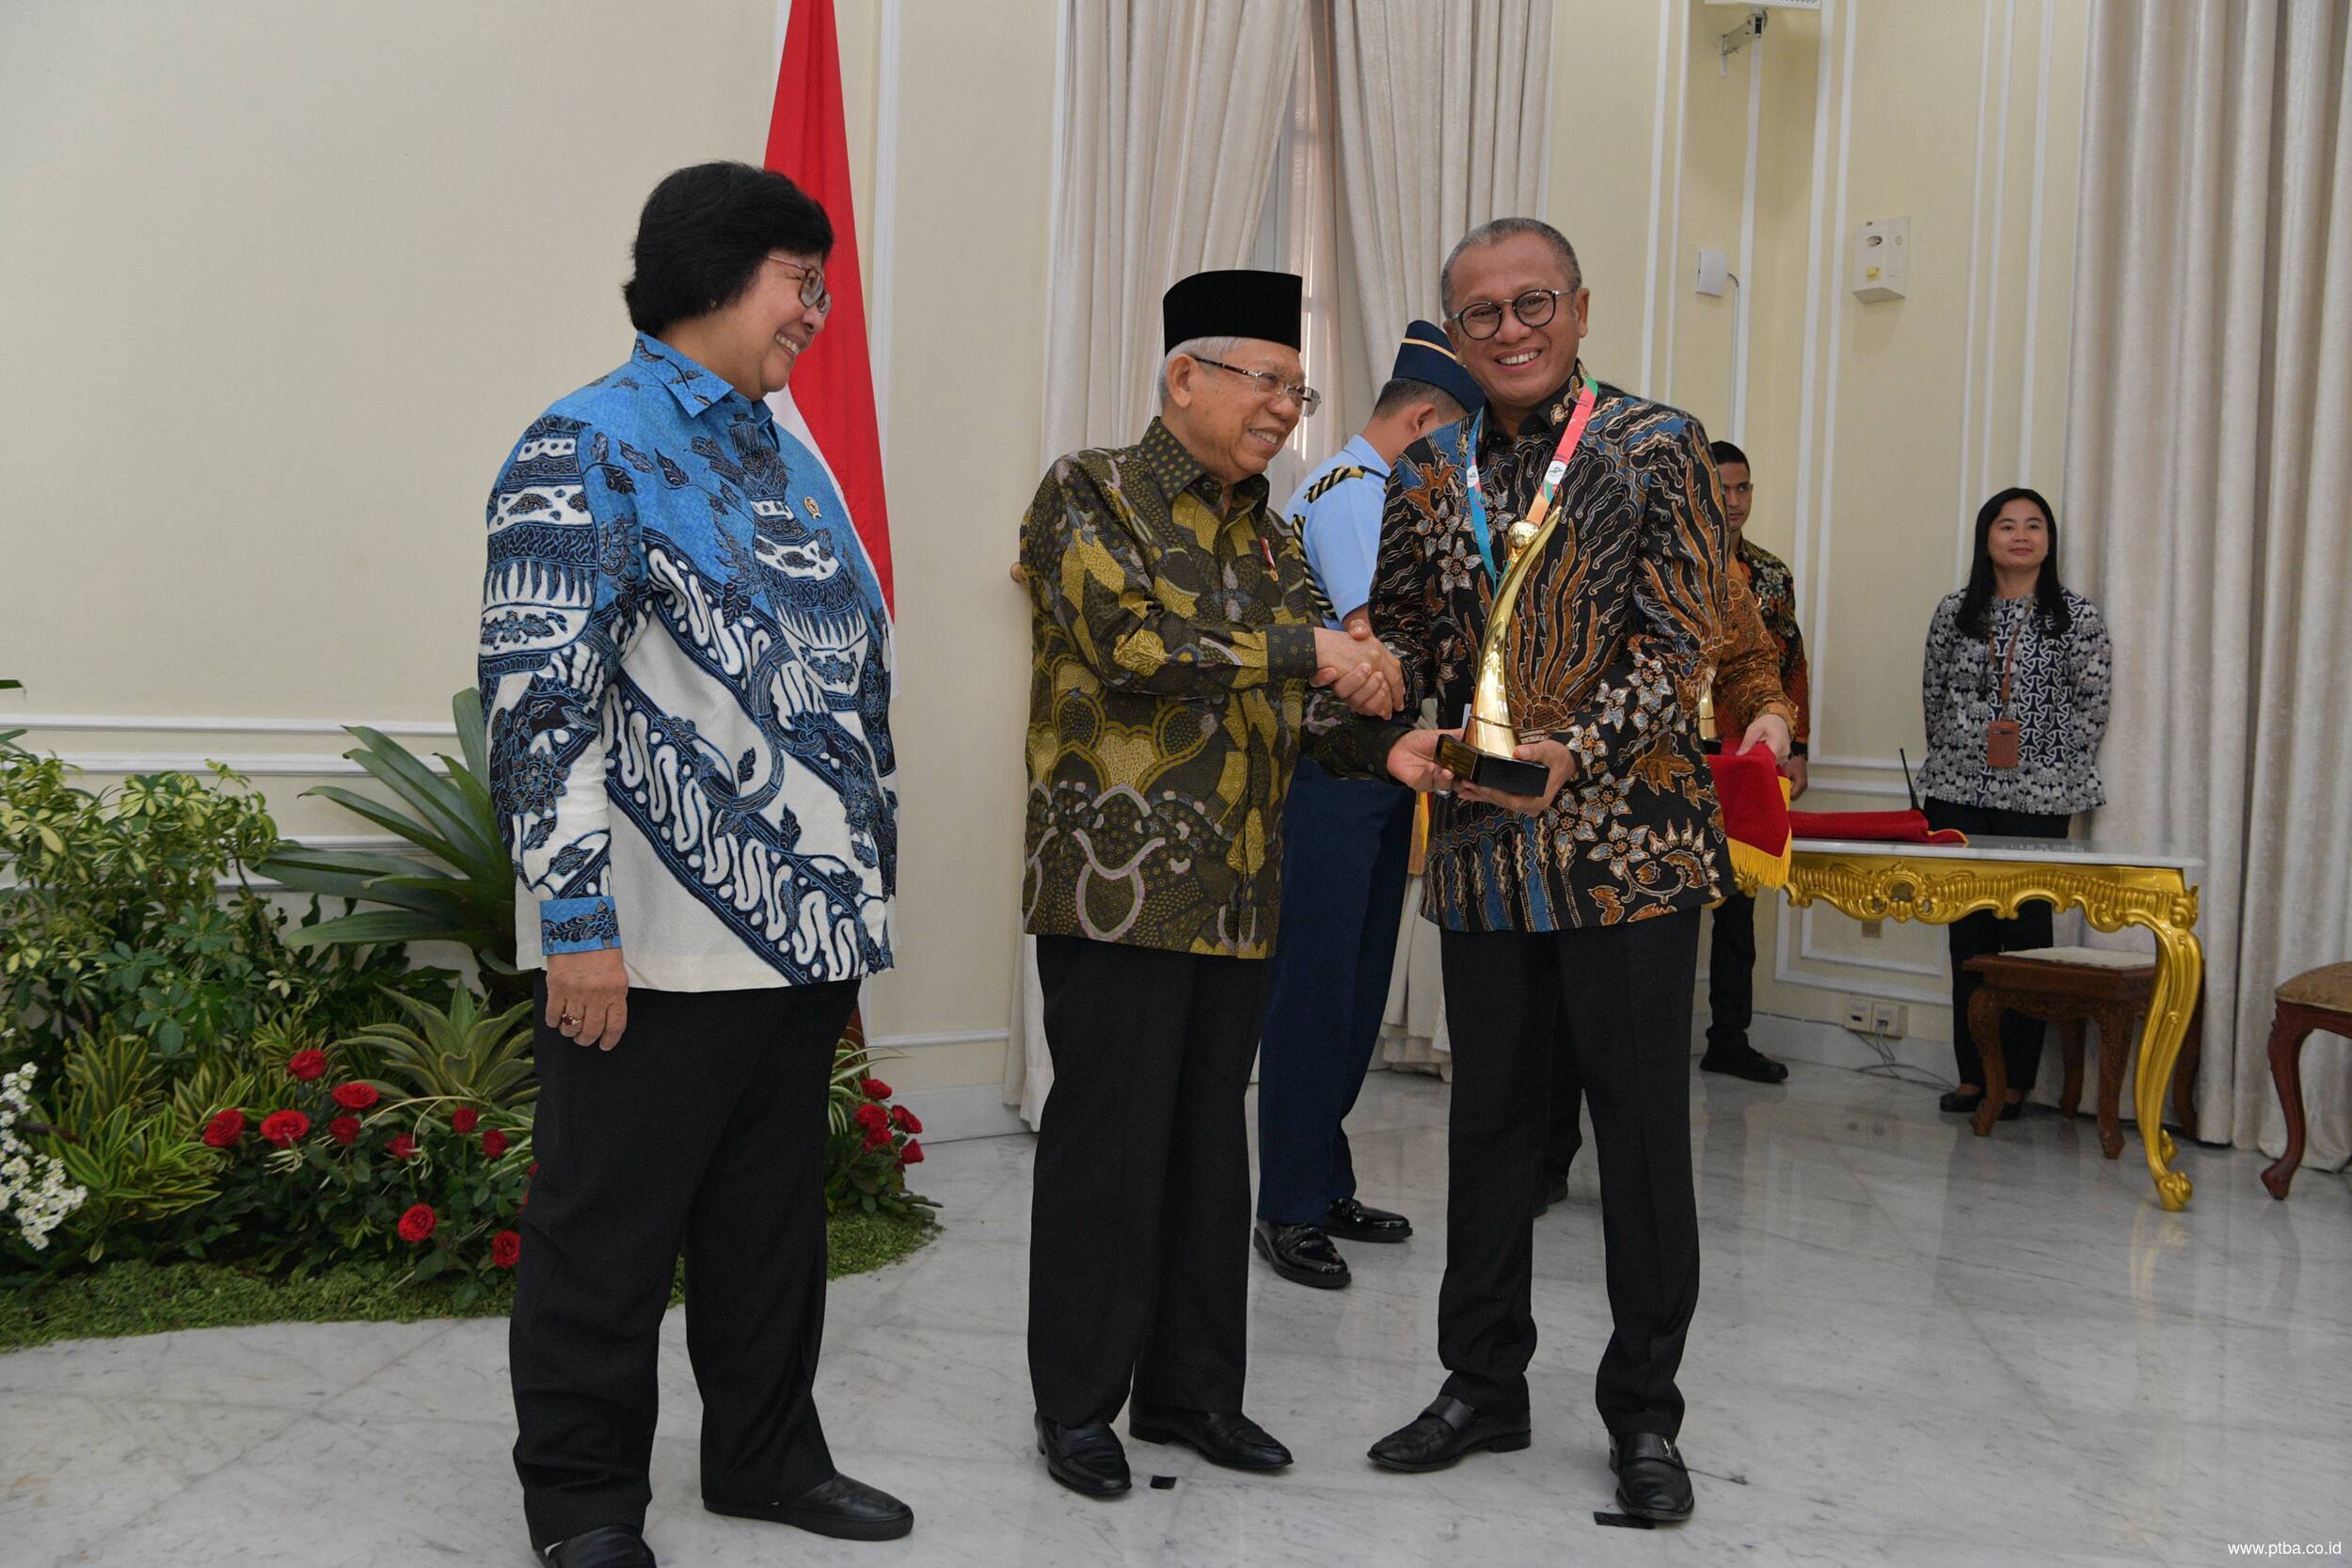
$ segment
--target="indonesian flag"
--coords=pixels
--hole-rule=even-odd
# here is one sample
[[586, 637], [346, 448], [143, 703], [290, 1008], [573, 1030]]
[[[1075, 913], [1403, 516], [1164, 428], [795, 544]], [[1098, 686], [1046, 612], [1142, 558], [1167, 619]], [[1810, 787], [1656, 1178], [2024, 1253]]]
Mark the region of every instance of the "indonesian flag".
[[829, 469], [880, 582], [886, 605], [895, 604], [884, 485], [845, 127], [843, 92], [833, 0], [791, 0], [764, 166], [786, 175], [823, 207], [837, 236], [825, 273], [834, 302], [824, 329], [795, 367], [791, 388], [770, 400], [781, 422], [805, 436]]

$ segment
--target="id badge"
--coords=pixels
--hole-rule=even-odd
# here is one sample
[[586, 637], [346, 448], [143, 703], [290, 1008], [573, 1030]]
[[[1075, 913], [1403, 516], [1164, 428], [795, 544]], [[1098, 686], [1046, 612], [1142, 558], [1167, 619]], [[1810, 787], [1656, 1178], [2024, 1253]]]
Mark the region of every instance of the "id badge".
[[1986, 765], [1994, 769], [2013, 769], [2020, 766], [2021, 726], [2017, 721], [1997, 719], [1987, 724]]

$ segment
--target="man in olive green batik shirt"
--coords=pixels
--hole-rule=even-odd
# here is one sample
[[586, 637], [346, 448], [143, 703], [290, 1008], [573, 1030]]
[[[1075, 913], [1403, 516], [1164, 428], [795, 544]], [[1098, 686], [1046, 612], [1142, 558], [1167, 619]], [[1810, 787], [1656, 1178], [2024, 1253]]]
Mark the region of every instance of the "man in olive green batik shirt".
[[1303, 549], [1269, 507], [1264, 467], [1319, 396], [1302, 384], [1298, 277], [1226, 271], [1187, 277], [1165, 296], [1161, 414], [1134, 447], [1080, 451], [1055, 463], [1024, 519], [1022, 559], [1035, 613], [1023, 916], [1036, 947], [1055, 1081], [1041, 1118], [1034, 1180], [1029, 1349], [1040, 1446], [1057, 1481], [1093, 1497], [1125, 1492], [1130, 1475], [1111, 1420], [1132, 1393], [1131, 1435], [1184, 1443], [1232, 1468], [1275, 1469], [1290, 1453], [1242, 1413], [1250, 1196], [1243, 1098], [1264, 1003], [1266, 958], [1277, 934], [1283, 799], [1302, 747], [1335, 774], [1434, 784], [1434, 735], [1386, 722], [1402, 693], [1399, 667], [1379, 642], [1320, 626]]

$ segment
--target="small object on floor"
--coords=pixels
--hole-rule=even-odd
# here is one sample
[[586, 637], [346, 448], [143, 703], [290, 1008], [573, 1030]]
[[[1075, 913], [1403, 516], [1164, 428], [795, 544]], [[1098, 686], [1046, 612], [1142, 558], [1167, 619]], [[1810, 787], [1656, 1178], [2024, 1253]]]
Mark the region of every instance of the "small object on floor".
[[1150, 1484], [1151, 1488], [1156, 1490], [1169, 1490], [1174, 1488], [1177, 1482], [1177, 1477], [1170, 1475], [1155, 1475], [1151, 1478]]
[[907, 1504], [881, 1490], [839, 1473], [790, 1500], [770, 1503], [739, 1501], [705, 1497], [705, 1509], [718, 1514], [784, 1524], [834, 1539], [873, 1541], [898, 1539], [911, 1532], [914, 1516]]
[[1556, 1174], [1547, 1174], [1538, 1188], [1534, 1212], [1536, 1218], [1544, 1215], [1553, 1204], [1566, 1201], [1568, 1180], [1566, 1173]]
[[1039, 1414], [1035, 1418], [1039, 1451], [1045, 1457], [1051, 1477], [1063, 1485], [1087, 1497], [1108, 1497], [1127, 1492], [1131, 1486], [1131, 1477], [1123, 1449], [1109, 1423], [1098, 1421], [1073, 1427], [1063, 1426]]
[[1613, 1512], [1595, 1511], [1594, 1519], [1597, 1526], [1640, 1529], [1651, 1529], [1656, 1528], [1655, 1523], [1648, 1519]]
[[1328, 1235], [1344, 1239], [1381, 1243], [1405, 1242], [1412, 1236], [1412, 1225], [1404, 1215], [1369, 1207], [1351, 1197], [1333, 1202], [1322, 1227]]
[[1210, 1463], [1228, 1468], [1249, 1471], [1266, 1471], [1283, 1468], [1294, 1463], [1290, 1450], [1247, 1416], [1238, 1412], [1200, 1412], [1136, 1403], [1129, 1408], [1129, 1435], [1138, 1440], [1160, 1444], [1178, 1443], [1192, 1448]]
[[1623, 1512], [1646, 1519], [1670, 1523], [1689, 1518], [1695, 1505], [1687, 1469], [1673, 1441], [1660, 1434], [1636, 1432], [1612, 1443], [1611, 1465], [1618, 1479], [1616, 1499]]
[[1786, 1065], [1764, 1055], [1744, 1039], [1710, 1044], [1702, 1055], [1700, 1066], [1702, 1070], [1765, 1084], [1775, 1084], [1786, 1080], [1789, 1072]]
[[1417, 1474], [1450, 1467], [1470, 1452], [1482, 1449], [1502, 1452], [1523, 1450], [1532, 1444], [1532, 1421], [1528, 1411], [1486, 1413], [1442, 1393], [1415, 1420], [1377, 1441], [1368, 1451], [1368, 1457], [1386, 1469]]
[[1253, 1228], [1253, 1246], [1282, 1279], [1318, 1289], [1334, 1290], [1347, 1287], [1353, 1278], [1348, 1265], [1321, 1227], [1310, 1225], [1280, 1225], [1259, 1219]]
[[657, 1560], [638, 1529], [623, 1526], [608, 1526], [595, 1528], [552, 1544], [537, 1552], [542, 1561], [553, 1568], [656, 1568]]
[[1983, 1091], [1979, 1088], [1956, 1088], [1946, 1092], [1938, 1100], [1939, 1111], [1947, 1114], [1972, 1115], [1980, 1107]]

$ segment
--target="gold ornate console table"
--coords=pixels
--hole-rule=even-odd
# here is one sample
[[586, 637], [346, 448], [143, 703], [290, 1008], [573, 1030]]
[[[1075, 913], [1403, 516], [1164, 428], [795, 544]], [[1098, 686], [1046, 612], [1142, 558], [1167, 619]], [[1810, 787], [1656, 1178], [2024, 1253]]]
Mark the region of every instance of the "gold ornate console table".
[[[2134, 1096], [2137, 1117], [2159, 1200], [2166, 1211], [2180, 1211], [2192, 1195], [2189, 1178], [2171, 1168], [2175, 1141], [2161, 1123], [2165, 1096], [2201, 989], [2203, 959], [2195, 929], [2199, 894], [2191, 879], [2201, 871], [2201, 862], [2188, 858], [2113, 853], [2091, 844], [2070, 841], [1981, 838], [1965, 847], [1799, 838], [1794, 844], [1787, 895], [1796, 907], [1820, 901], [1857, 920], [1900, 920], [1945, 926], [1979, 911], [2013, 918], [2025, 901], [2053, 902], [2060, 912], [2079, 908], [2092, 927], [2109, 933], [2132, 925], [2149, 929], [2156, 942], [2154, 987], [2139, 1044]], [[2006, 1092], [1998, 1052], [1986, 1053], [1987, 1111], [1996, 1111]], [[1980, 1135], [1990, 1131], [1994, 1117], [1986, 1114], [1975, 1125]]]

